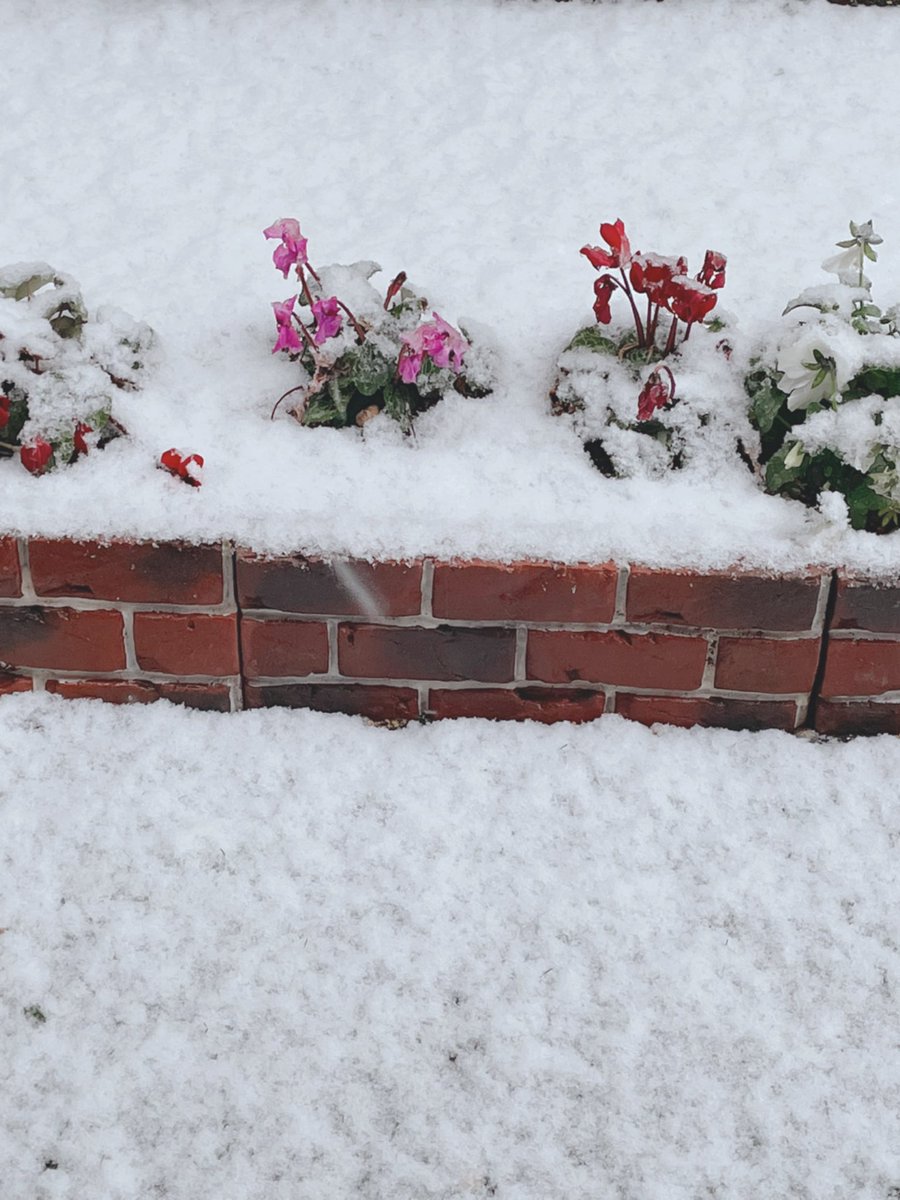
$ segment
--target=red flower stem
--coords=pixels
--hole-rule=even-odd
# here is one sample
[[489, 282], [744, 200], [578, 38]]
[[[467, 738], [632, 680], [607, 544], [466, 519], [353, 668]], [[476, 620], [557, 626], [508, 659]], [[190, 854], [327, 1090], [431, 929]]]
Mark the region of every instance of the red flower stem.
[[318, 349], [313, 339], [311, 332], [296, 313], [291, 313], [307, 344], [314, 361], [318, 365], [321, 361]]
[[341, 300], [336, 298], [339, 306], [346, 314], [360, 342], [365, 342], [366, 338], [365, 332], [349, 308]]
[[678, 322], [678, 318], [673, 315], [673, 319], [663, 354], [664, 358], [674, 349], [676, 333]]
[[640, 318], [634, 298], [624, 268], [620, 267], [620, 271], [623, 281], [623, 288], [631, 306], [638, 340], [641, 347], [646, 345], [644, 328]]
[[273, 420], [276, 412], [283, 400], [295, 392], [307, 389], [309, 385], [300, 384], [294, 387], [285, 392], [276, 402], [270, 414], [270, 420]]
[[686, 330], [684, 334], [683, 341], [684, 343], [688, 340], [693, 323], [694, 322], [689, 322], [686, 327]]
[[[304, 300], [307, 306], [312, 307], [313, 299], [304, 273], [302, 268], [298, 263], [297, 270], [298, 278], [301, 284], [301, 292]], [[310, 267], [311, 274], [313, 273]]]
[[671, 390], [669, 399], [674, 401], [676, 389], [675, 378], [670, 368], [664, 364], [660, 364], [658, 371], [665, 371], [669, 378], [671, 386]]
[[[307, 261], [305, 265], [311, 276], [315, 279], [317, 283], [321, 283], [320, 277], [311, 264]], [[297, 267], [298, 277], [303, 278], [302, 273], [302, 266], [298, 262]]]

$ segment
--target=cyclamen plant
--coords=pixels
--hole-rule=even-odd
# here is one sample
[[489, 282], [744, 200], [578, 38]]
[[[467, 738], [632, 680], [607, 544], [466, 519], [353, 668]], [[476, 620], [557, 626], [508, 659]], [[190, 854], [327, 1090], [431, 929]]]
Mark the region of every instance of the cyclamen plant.
[[272, 305], [277, 334], [272, 353], [284, 352], [305, 369], [306, 380], [285, 392], [274, 405], [272, 416], [288, 397], [296, 397], [287, 411], [304, 425], [363, 426], [382, 411], [399, 423], [405, 432], [412, 432], [414, 418], [452, 390], [467, 396], [485, 396], [491, 389], [490, 372], [483, 353], [473, 347], [468, 337], [434, 312], [423, 322], [430, 305], [409, 285], [404, 271], [392, 278], [383, 299], [367, 281], [381, 267], [371, 262], [317, 269], [308, 261], [308, 242], [295, 218], [281, 218], [263, 231], [265, 238], [279, 241], [272, 259], [286, 280], [292, 270], [299, 285], [298, 293]]
[[844, 498], [851, 526], [873, 532], [888, 532], [900, 526], [900, 304], [884, 312], [873, 300], [864, 265], [878, 260], [874, 247], [883, 243], [870, 221], [850, 224], [850, 237], [837, 243], [840, 253], [827, 258], [822, 268], [838, 277], [839, 283], [807, 289], [785, 307], [783, 317], [792, 314], [776, 341], [754, 365], [744, 384], [751, 399], [750, 416], [760, 435], [760, 463], [767, 490], [814, 505], [821, 503], [823, 494], [836, 493]]

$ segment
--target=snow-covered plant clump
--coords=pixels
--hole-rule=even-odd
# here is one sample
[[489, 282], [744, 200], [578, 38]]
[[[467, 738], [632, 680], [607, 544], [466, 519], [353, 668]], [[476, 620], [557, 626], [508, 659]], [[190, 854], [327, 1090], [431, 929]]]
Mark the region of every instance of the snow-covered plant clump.
[[473, 344], [465, 330], [459, 330], [430, 309], [429, 301], [408, 283], [405, 272], [399, 272], [381, 295], [369, 281], [382, 268], [371, 260], [315, 269], [308, 260], [306, 240], [296, 220], [284, 217], [263, 231], [266, 238], [279, 240], [272, 259], [286, 280], [292, 267], [299, 285], [298, 293], [272, 305], [278, 334], [272, 353], [283, 351], [302, 368], [302, 381], [283, 394], [274, 409], [291, 396], [289, 413], [306, 426], [362, 426], [382, 411], [410, 432], [414, 418], [452, 391], [468, 396], [483, 397], [493, 389], [493, 369], [487, 349]]
[[751, 418], [759, 434], [766, 490], [812, 504], [823, 503], [831, 510], [845, 503], [851, 526], [873, 532], [889, 532], [900, 523], [900, 304], [883, 312], [874, 302], [864, 263], [878, 259], [874, 247], [882, 242], [869, 221], [862, 224], [850, 223], [850, 237], [837, 243], [840, 252], [822, 263], [825, 270], [838, 276], [838, 283], [808, 288], [786, 306], [780, 328], [754, 364], [746, 380]]
[[18, 454], [22, 465], [36, 475], [74, 461], [94, 448], [100, 448], [126, 431], [112, 414], [114, 392], [135, 389], [153, 339], [152, 330], [116, 307], [101, 307], [89, 316], [76, 281], [43, 262], [29, 262], [0, 267], [0, 458]]
[[[656, 477], [690, 463], [712, 466], [755, 443], [733, 367], [731, 342], [719, 336], [725, 325], [719, 318], [708, 319], [725, 283], [726, 257], [708, 249], [698, 275], [689, 276], [687, 259], [633, 251], [622, 220], [599, 227], [606, 247], [586, 246], [580, 251], [600, 273], [595, 280], [593, 309], [596, 323], [580, 330], [561, 354], [551, 400], [554, 413], [570, 415], [594, 463], [607, 475]], [[624, 328], [614, 327], [611, 300], [617, 292], [627, 304], [632, 323]], [[690, 342], [692, 331], [699, 326], [703, 333]]]

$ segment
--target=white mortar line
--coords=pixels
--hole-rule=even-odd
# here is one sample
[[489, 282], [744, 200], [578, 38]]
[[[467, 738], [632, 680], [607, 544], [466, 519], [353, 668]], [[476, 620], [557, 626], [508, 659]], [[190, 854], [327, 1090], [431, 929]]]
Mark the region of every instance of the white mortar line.
[[421, 616], [428, 618], [432, 618], [434, 563], [432, 559], [427, 558], [422, 561], [421, 586]]
[[836, 575], [832, 572], [822, 575], [816, 609], [814, 614], [811, 628], [817, 635], [821, 635], [824, 629], [825, 619], [829, 597], [831, 593], [832, 585], [836, 586]]
[[700, 686], [705, 689], [713, 689], [715, 686], [715, 678], [717, 662], [719, 641], [719, 637], [718, 633], [710, 633], [708, 637], [708, 646], [706, 660]]
[[134, 641], [134, 612], [122, 610], [123, 632], [126, 662], [126, 670], [136, 672], [140, 669], [138, 663]]
[[513, 675], [516, 682], [522, 682], [526, 680], [527, 641], [528, 633], [526, 626], [520, 625], [516, 627], [516, 644]]
[[338, 632], [339, 620], [330, 618], [327, 623], [328, 657], [328, 674], [335, 677], [339, 677], [339, 661]]
[[34, 605], [38, 600], [35, 594], [31, 575], [29, 546], [27, 538], [18, 538], [17, 543], [21, 577], [22, 598], [19, 602], [24, 605]]
[[621, 563], [618, 567], [618, 573], [613, 620], [613, 624], [620, 625], [625, 624], [626, 616], [627, 592], [630, 575], [630, 565]]

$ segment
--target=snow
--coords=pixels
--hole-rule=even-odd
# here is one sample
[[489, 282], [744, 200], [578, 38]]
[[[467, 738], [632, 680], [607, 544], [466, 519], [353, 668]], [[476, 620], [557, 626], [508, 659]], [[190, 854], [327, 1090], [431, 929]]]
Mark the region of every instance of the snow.
[[388, 731], [350, 718], [275, 710], [219, 716], [159, 704], [138, 710], [29, 694], [0, 700], [3, 849], [0, 891], [3, 1100], [0, 1169], [5, 1200], [164, 1197], [168, 1200], [265, 1200], [352, 1196], [409, 1200], [493, 1195], [528, 1200], [804, 1197], [810, 1200], [885, 1200], [900, 1183], [900, 1093], [895, 1025], [900, 959], [896, 938], [898, 739], [814, 742], [780, 734], [646, 728], [611, 716], [584, 727], [462, 721]]
[[[730, 257], [722, 302], [752, 340], [815, 273], [850, 219], [872, 219], [886, 241], [872, 275], [883, 304], [900, 293], [898, 131], [889, 120], [871, 128], [852, 115], [893, 94], [900, 28], [888, 13], [805, 0], [679, 0], [565, 4], [498, 0], [310, 0], [286, 13], [271, 0], [157, 1], [124, 9], [108, 0], [89, 0], [63, 10], [48, 0], [14, 0], [4, 9], [2, 31], [7, 46], [0, 148], [13, 169], [4, 175], [0, 263], [45, 259], [79, 279], [89, 309], [114, 303], [158, 331], [160, 362], [141, 392], [116, 398], [116, 413], [132, 434], [54, 477], [34, 480], [14, 462], [0, 462], [3, 531], [66, 536], [232, 538], [262, 550], [406, 558], [419, 554], [627, 561], [700, 567], [846, 565], [885, 576], [897, 572], [895, 541], [849, 531], [845, 522], [760, 493], [749, 474], [687, 470], [669, 479], [606, 481], [591, 467], [572, 428], [550, 415], [547, 397], [558, 352], [590, 317], [592, 271], [577, 249], [596, 240], [599, 222], [622, 217], [637, 248], [701, 261], [707, 247]], [[268, 423], [272, 403], [297, 380], [289, 363], [272, 357], [271, 301], [285, 296], [261, 229], [285, 215], [299, 217], [313, 263], [377, 259], [388, 278], [405, 268], [446, 319], [493, 332], [501, 383], [489, 400], [452, 399], [421, 418], [414, 442], [387, 430], [303, 430], [287, 417]], [[204, 454], [203, 488], [189, 489], [153, 466], [170, 445]]]

